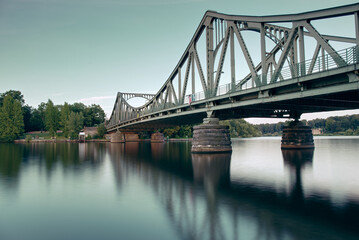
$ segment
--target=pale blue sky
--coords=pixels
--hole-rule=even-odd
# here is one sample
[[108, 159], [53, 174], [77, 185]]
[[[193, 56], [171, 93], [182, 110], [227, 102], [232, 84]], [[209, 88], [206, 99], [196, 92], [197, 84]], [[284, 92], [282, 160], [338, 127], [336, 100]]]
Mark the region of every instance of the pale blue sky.
[[[23, 93], [27, 104], [34, 106], [50, 98], [57, 104], [68, 102], [82, 101], [86, 104], [96, 103], [101, 105], [109, 116], [118, 91], [156, 93], [165, 81], [179, 60], [207, 9], [224, 13], [242, 15], [270, 15], [302, 12], [343, 5], [358, 2], [349, 0], [257, 0], [245, 1], [239, 0], [229, 1], [207, 0], [52, 0], [0, 0], [0, 93], [10, 89], [19, 90]], [[335, 30], [349, 36], [354, 34], [347, 29], [345, 18]], [[334, 26], [327, 26], [329, 32]]]

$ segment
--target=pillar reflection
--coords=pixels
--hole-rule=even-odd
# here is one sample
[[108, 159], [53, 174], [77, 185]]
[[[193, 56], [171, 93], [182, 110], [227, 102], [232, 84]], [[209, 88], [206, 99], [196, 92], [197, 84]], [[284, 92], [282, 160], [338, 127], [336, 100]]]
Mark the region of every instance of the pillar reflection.
[[223, 229], [218, 202], [218, 192], [220, 188], [222, 189], [228, 187], [230, 183], [230, 169], [231, 153], [219, 153], [213, 154], [192, 154], [192, 161], [194, 180], [196, 184], [203, 184], [205, 189], [206, 197], [206, 208], [207, 210], [204, 224], [207, 226], [208, 234], [212, 239], [223, 239], [224, 234]]
[[194, 179], [196, 183], [203, 183], [206, 188], [216, 189], [221, 186], [228, 186], [230, 182], [230, 169], [231, 153], [217, 153], [213, 154], [192, 154], [192, 163], [193, 169]]
[[285, 166], [289, 170], [291, 181], [291, 187], [290, 198], [292, 203], [296, 205], [302, 205], [304, 202], [303, 186], [302, 179], [302, 170], [306, 167], [312, 167], [312, 163], [313, 159], [314, 149], [282, 149], [282, 154]]

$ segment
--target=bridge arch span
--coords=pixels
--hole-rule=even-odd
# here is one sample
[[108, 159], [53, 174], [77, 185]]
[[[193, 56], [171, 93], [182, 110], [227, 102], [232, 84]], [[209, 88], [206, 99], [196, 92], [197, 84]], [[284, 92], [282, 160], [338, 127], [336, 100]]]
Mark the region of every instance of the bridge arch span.
[[[255, 16], [231, 15], [210, 11], [206, 12], [192, 38], [179, 61], [170, 75], [156, 94], [118, 93], [107, 128], [109, 132], [117, 130], [143, 127], [163, 124], [196, 123], [209, 112], [213, 112], [221, 119], [240, 117], [289, 117], [293, 114], [359, 108], [358, 84], [359, 56], [359, 3], [339, 7], [302, 13], [273, 16]], [[351, 15], [355, 28], [355, 38], [337, 35], [328, 35], [315, 28], [312, 22], [317, 20], [330, 19]], [[256, 43], [246, 41], [241, 34], [246, 31], [253, 31], [259, 33], [256, 48], [260, 50], [260, 62], [254, 62], [252, 54], [247, 45]], [[146, 98], [148, 102], [137, 108], [130, 106], [127, 101], [136, 96]], [[197, 47], [199, 40], [205, 38], [205, 61], [201, 60]], [[230, 79], [222, 77], [223, 66], [227, 58], [230, 68]], [[349, 44], [351, 47], [342, 50], [333, 48], [332, 41]], [[241, 80], [236, 77], [236, 71], [244, 66], [249, 70]], [[309, 37], [316, 45], [308, 57], [309, 50], [305, 42]], [[237, 62], [235, 48], [243, 54], [246, 62]], [[267, 41], [273, 42], [274, 47], [268, 48]], [[200, 85], [194, 80], [199, 77]]]

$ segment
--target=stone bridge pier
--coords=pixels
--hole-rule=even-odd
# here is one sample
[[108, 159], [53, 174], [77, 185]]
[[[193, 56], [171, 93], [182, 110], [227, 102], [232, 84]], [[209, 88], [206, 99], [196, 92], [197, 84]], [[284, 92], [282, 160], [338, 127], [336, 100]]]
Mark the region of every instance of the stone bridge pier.
[[306, 126], [301, 122], [299, 120], [301, 114], [298, 114], [292, 117], [296, 119], [290, 123], [289, 126], [283, 127], [281, 146], [282, 149], [314, 149], [314, 142], [313, 137], [312, 130], [310, 126]]
[[[137, 142], [141, 141], [137, 132], [124, 132], [118, 131], [116, 132], [111, 134], [111, 142], [114, 143]], [[159, 132], [154, 132], [156, 133], [151, 134], [151, 142], [157, 143], [160, 142], [164, 142], [164, 136], [163, 134]]]
[[139, 134], [134, 132], [124, 132], [118, 131], [116, 132], [111, 134], [111, 142], [114, 143], [134, 142], [138, 142], [140, 141]]
[[116, 132], [111, 134], [111, 138], [110, 142], [113, 143], [124, 143], [125, 141], [125, 135], [119, 131]]
[[192, 153], [200, 153], [223, 152], [231, 152], [232, 150], [231, 141], [229, 133], [229, 129], [228, 126], [224, 126], [219, 124], [219, 119], [215, 117], [213, 112], [208, 112], [207, 115], [208, 117], [203, 119], [203, 124], [195, 126], [193, 128]]

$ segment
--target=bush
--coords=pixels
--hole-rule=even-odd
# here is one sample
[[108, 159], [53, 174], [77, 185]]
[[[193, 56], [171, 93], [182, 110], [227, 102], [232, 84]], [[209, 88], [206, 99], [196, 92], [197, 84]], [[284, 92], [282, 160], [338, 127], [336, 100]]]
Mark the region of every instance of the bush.
[[104, 125], [105, 124], [102, 124], [97, 127], [98, 134], [98, 138], [103, 138], [107, 130], [106, 129]]
[[30, 135], [26, 135], [26, 139], [25, 137], [26, 142], [30, 142], [32, 140], [32, 136]]

